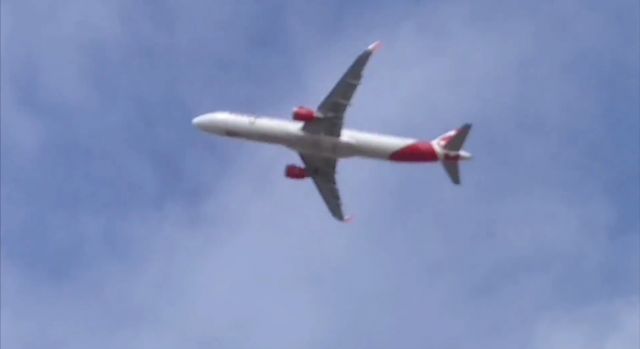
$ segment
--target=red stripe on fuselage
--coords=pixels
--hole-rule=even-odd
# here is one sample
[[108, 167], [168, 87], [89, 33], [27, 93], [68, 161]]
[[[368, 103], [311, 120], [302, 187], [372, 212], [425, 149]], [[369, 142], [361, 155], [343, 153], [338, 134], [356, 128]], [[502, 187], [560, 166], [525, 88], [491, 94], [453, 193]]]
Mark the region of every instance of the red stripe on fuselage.
[[427, 162], [438, 161], [438, 155], [431, 143], [425, 142], [416, 142], [400, 149], [394, 152], [390, 155], [389, 159], [393, 161], [404, 162]]

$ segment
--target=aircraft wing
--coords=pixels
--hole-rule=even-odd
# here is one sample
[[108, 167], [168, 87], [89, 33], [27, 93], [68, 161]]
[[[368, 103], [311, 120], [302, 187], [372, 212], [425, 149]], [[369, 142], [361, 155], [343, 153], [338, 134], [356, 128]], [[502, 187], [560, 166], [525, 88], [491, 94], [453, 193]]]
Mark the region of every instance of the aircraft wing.
[[349, 218], [344, 216], [339, 192], [336, 182], [335, 172], [337, 160], [332, 158], [322, 157], [315, 155], [299, 153], [300, 157], [305, 165], [306, 169], [310, 174], [320, 194], [333, 217], [341, 221], [347, 221]]
[[375, 42], [359, 55], [326, 97], [318, 106], [317, 110], [323, 117], [311, 122], [306, 123], [303, 128], [304, 131], [315, 134], [321, 134], [336, 137], [340, 137], [345, 112], [357, 88], [361, 81], [363, 71], [371, 56], [376, 50], [380, 46], [380, 42]]

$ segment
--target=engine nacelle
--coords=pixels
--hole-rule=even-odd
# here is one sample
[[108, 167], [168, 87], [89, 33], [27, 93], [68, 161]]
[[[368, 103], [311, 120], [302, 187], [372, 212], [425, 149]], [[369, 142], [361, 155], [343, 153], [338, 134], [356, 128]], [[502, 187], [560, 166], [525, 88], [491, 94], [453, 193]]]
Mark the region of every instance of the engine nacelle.
[[313, 121], [320, 117], [320, 115], [314, 110], [309, 108], [303, 107], [298, 107], [293, 110], [293, 119], [298, 121], [309, 122]]
[[285, 169], [285, 175], [287, 178], [294, 179], [304, 179], [308, 177], [309, 177], [309, 175], [308, 171], [304, 168], [294, 165], [287, 165]]

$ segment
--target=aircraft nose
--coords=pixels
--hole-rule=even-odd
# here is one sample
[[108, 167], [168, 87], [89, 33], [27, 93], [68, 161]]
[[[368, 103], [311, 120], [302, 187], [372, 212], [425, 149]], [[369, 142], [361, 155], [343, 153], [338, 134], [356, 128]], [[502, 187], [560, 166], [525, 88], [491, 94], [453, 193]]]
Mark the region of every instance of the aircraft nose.
[[200, 129], [204, 129], [205, 123], [206, 125], [206, 120], [210, 118], [208, 114], [203, 114], [205, 115], [200, 115], [196, 117], [192, 120], [192, 124], [196, 127]]
[[192, 120], [192, 124], [199, 129], [206, 132], [213, 133], [220, 133], [224, 131], [225, 127], [225, 114], [220, 112], [214, 112], [212, 113], [207, 113], [196, 117]]

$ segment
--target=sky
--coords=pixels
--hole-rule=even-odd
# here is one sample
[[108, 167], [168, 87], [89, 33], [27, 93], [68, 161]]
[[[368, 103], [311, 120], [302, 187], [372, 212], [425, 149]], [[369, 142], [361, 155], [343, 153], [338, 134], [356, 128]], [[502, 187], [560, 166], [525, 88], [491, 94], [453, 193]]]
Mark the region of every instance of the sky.
[[[1, 280], [0, 344], [1, 348], [390, 348], [636, 348], [640, 347], [640, 7], [636, 1], [371, 1], [188, 1], [6, 0], [1, 2]], [[190, 119], [207, 111], [226, 110], [289, 118], [293, 106], [318, 104], [359, 52], [378, 39], [385, 45], [371, 60], [346, 118], [345, 127], [429, 140], [468, 121], [475, 125], [465, 147], [476, 157], [462, 166], [462, 187], [452, 186], [439, 165], [403, 165], [356, 159], [339, 162], [338, 181], [346, 212], [356, 216], [352, 225], [333, 221], [312, 184], [284, 179], [284, 166], [300, 161], [291, 150], [212, 137], [194, 128]]]

